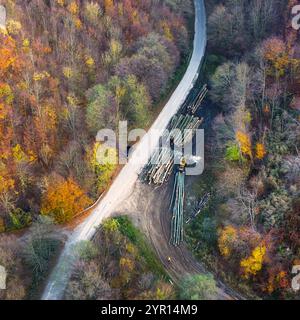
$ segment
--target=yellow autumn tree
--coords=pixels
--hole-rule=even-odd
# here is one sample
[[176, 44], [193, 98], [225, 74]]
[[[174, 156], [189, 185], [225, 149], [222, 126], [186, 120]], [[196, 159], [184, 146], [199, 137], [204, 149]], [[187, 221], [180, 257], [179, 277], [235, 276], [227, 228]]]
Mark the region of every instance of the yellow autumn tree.
[[266, 150], [264, 144], [260, 143], [257, 143], [256, 148], [256, 158], [261, 160], [262, 159], [266, 156]]
[[104, 221], [102, 225], [103, 230], [106, 232], [112, 233], [116, 233], [119, 229], [119, 224], [117, 220], [115, 219], [108, 219]]
[[74, 74], [74, 70], [70, 67], [64, 67], [63, 69], [63, 73], [64, 77], [68, 79], [72, 78]]
[[231, 245], [237, 238], [237, 230], [232, 226], [226, 226], [224, 229], [220, 230], [219, 235], [218, 242], [218, 246], [221, 253], [224, 257], [229, 257], [231, 253], [231, 249], [232, 245]]
[[7, 31], [10, 33], [8, 34], [14, 35], [18, 34], [21, 31], [22, 27], [21, 23], [19, 21], [13, 20], [11, 19], [10, 21], [9, 19], [6, 25]]
[[10, 85], [9, 85], [5, 83], [1, 83], [0, 81], [0, 99], [4, 101], [7, 104], [11, 104], [13, 102], [14, 98], [14, 96], [11, 88]]
[[50, 74], [48, 72], [44, 71], [42, 72], [35, 72], [33, 75], [33, 80], [36, 82], [38, 82], [50, 77]]
[[63, 0], [56, 0], [56, 2], [58, 5], [63, 7], [65, 5], [65, 1]]
[[64, 223], [70, 221], [73, 217], [84, 209], [91, 204], [91, 200], [87, 197], [80, 187], [76, 183], [73, 179], [70, 178], [66, 180], [62, 179], [58, 181], [51, 183], [42, 199], [41, 214], [46, 215], [53, 217], [56, 223]]
[[135, 265], [133, 260], [129, 257], [121, 257], [120, 260], [119, 264], [121, 269], [124, 271], [131, 272], [134, 270]]
[[85, 60], [85, 64], [90, 68], [94, 66], [95, 65], [95, 61], [94, 60], [91, 56], [87, 56]]
[[108, 51], [103, 55], [103, 60], [104, 62], [107, 66], [116, 65], [119, 60], [120, 60], [122, 51], [122, 45], [118, 40], [112, 39], [110, 42], [110, 47]]
[[72, 1], [68, 6], [68, 11], [73, 15], [77, 15], [79, 12], [79, 7], [77, 3], [75, 2], [77, 1]]
[[241, 266], [243, 272], [243, 276], [247, 279], [251, 276], [255, 276], [262, 268], [263, 263], [265, 255], [266, 255], [266, 246], [264, 245], [260, 245], [253, 250], [251, 256], [247, 257], [249, 258], [244, 259], [240, 262], [240, 266]]
[[166, 21], [163, 21], [161, 24], [161, 26], [164, 32], [165, 37], [169, 40], [172, 41], [174, 40], [174, 37], [170, 28], [170, 27]]
[[97, 183], [98, 191], [101, 192], [105, 189], [111, 180], [117, 166], [118, 160], [117, 150], [114, 148], [105, 147], [98, 142], [96, 142], [94, 146], [92, 155], [91, 160], [91, 164], [95, 172], [97, 179]]
[[102, 10], [99, 4], [95, 2], [89, 2], [85, 4], [84, 11], [84, 15], [86, 19], [86, 20], [95, 25], [96, 25], [99, 20], [100, 14], [101, 12], [102, 14]]
[[12, 155], [15, 162], [16, 163], [31, 163], [36, 161], [38, 159], [32, 150], [27, 151], [27, 153], [24, 152], [20, 144], [16, 144], [12, 149]]
[[115, 283], [119, 282], [119, 286], [121, 284], [122, 286], [128, 284], [134, 274], [135, 267], [135, 262], [131, 257], [127, 256], [123, 257], [121, 257], [119, 263], [119, 276], [115, 279]]
[[23, 148], [19, 145], [21, 144], [19, 144], [15, 145], [12, 149], [13, 159], [14, 157], [15, 162], [19, 163], [20, 162], [28, 162], [28, 159], [26, 155], [22, 149]]
[[252, 147], [251, 140], [248, 134], [245, 133], [241, 131], [237, 131], [236, 134], [236, 139], [239, 145], [241, 153], [243, 153], [244, 155], [248, 155], [252, 160]]

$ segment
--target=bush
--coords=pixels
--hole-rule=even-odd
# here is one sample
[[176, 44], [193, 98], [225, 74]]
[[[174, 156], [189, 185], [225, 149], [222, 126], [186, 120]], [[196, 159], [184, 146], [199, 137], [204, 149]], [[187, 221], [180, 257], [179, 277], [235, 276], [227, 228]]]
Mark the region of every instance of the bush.
[[116, 219], [119, 224], [119, 228], [120, 232], [124, 235], [135, 245], [136, 245], [139, 251], [140, 255], [144, 258], [146, 263], [150, 269], [152, 271], [158, 275], [166, 276], [166, 274], [163, 267], [155, 255], [153, 251], [149, 246], [146, 241], [143, 235], [139, 230], [135, 228], [131, 222], [128, 217], [117, 217]]
[[93, 259], [98, 256], [99, 252], [99, 250], [92, 241], [82, 241], [77, 244], [76, 244], [74, 249], [76, 257], [77, 255], [78, 257], [78, 258], [83, 260], [85, 261]]
[[238, 145], [234, 144], [229, 144], [226, 150], [226, 154], [225, 156], [226, 160], [234, 162], [243, 162], [247, 160], [241, 155], [240, 150]]
[[180, 298], [183, 300], [213, 300], [216, 298], [217, 290], [216, 284], [214, 279], [211, 274], [206, 275], [202, 274], [195, 275], [189, 275], [183, 278], [180, 287]]
[[260, 218], [263, 225], [266, 230], [269, 230], [274, 227], [278, 227], [283, 226], [285, 214], [290, 210], [292, 203], [292, 199], [284, 189], [280, 189], [270, 194], [265, 200], [261, 201], [260, 206], [261, 214]]
[[24, 251], [23, 253], [26, 265], [32, 270], [32, 279], [30, 291], [30, 295], [33, 296], [36, 294], [37, 289], [41, 283], [46, 277], [50, 269], [52, 259], [56, 257], [61, 244], [61, 240], [54, 234], [54, 228], [53, 221], [48, 217], [39, 217], [39, 219], [33, 223], [30, 229], [30, 233], [26, 241]]
[[10, 213], [10, 219], [8, 227], [9, 230], [18, 230], [28, 226], [31, 223], [32, 219], [31, 214], [22, 210], [23, 209], [18, 208], [16, 209]]

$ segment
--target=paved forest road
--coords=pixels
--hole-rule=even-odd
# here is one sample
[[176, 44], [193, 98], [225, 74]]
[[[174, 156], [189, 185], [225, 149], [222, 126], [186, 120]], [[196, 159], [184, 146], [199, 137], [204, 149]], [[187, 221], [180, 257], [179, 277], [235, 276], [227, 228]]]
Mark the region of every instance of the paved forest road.
[[67, 283], [71, 274], [73, 258], [71, 254], [73, 245], [79, 241], [91, 239], [98, 227], [104, 219], [114, 214], [116, 208], [130, 197], [134, 188], [138, 175], [158, 143], [159, 138], [173, 116], [178, 110], [190, 92], [198, 75], [199, 68], [205, 51], [206, 43], [206, 15], [205, 11], [204, 0], [194, 0], [195, 4], [195, 32], [193, 54], [187, 70], [183, 78], [149, 131], [140, 142], [135, 150], [132, 154], [128, 163], [123, 168], [104, 197], [98, 204], [90, 215], [74, 231], [68, 240], [62, 253], [55, 267], [50, 276], [46, 287], [42, 296], [43, 300], [57, 300], [62, 298]]

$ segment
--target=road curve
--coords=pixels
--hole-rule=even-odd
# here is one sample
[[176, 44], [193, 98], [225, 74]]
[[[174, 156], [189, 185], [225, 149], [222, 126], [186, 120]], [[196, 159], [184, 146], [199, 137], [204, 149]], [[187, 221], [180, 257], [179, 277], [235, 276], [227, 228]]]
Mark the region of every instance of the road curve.
[[73, 245], [83, 240], [90, 240], [95, 233], [96, 229], [104, 219], [112, 215], [117, 207], [129, 197], [144, 165], [148, 160], [154, 149], [158, 145], [159, 138], [167, 126], [173, 115], [176, 114], [188, 95], [198, 77], [198, 73], [205, 50], [206, 44], [206, 16], [204, 0], [194, 0], [195, 6], [195, 31], [193, 53], [188, 67], [184, 76], [160, 114], [146, 135], [141, 140], [131, 155], [129, 160], [116, 178], [106, 194], [83, 223], [78, 226], [69, 238], [61, 255], [49, 278], [47, 285], [42, 296], [42, 300], [57, 300], [62, 299], [67, 283], [71, 275], [73, 262], [72, 249]]

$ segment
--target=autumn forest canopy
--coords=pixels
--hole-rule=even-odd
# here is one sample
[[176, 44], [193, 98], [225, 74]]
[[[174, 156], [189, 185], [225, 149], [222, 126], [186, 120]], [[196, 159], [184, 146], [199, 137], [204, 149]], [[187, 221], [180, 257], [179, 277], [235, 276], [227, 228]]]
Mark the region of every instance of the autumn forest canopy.
[[[0, 265], [4, 265], [9, 275], [6, 291], [0, 291], [1, 299], [35, 298], [39, 296], [42, 283], [49, 272], [50, 262], [59, 252], [65, 239], [63, 235], [57, 234], [55, 224], [66, 224], [92, 204], [108, 186], [117, 168], [110, 164], [99, 164], [95, 159], [101, 144], [95, 142], [96, 133], [103, 128], [117, 129], [119, 120], [127, 120], [130, 128], [146, 128], [151, 122], [161, 102], [178, 81], [189, 56], [192, 36], [193, 7], [192, 1], [170, 0], [97, 0], [90, 1], [68, 0], [0, 0], [6, 11], [5, 28], [0, 28]], [[7, 234], [21, 230], [21, 237]], [[124, 269], [131, 268], [124, 257]], [[134, 255], [135, 249], [123, 248]], [[26, 242], [22, 237], [26, 233]], [[109, 150], [114, 155], [116, 150]]]
[[208, 1], [208, 45], [206, 61], [204, 69], [205, 79], [210, 84], [209, 107], [214, 113], [214, 120], [210, 123], [206, 133], [206, 171], [195, 183], [191, 194], [201, 196], [209, 191], [212, 195], [205, 211], [187, 229], [190, 245], [195, 254], [223, 279], [239, 290], [246, 298], [285, 299], [299, 299], [299, 293], [292, 290], [293, 266], [299, 265], [300, 243], [300, 217], [299, 204], [300, 160], [299, 156], [300, 130], [299, 115], [300, 80], [299, 76], [300, 66], [299, 33], [292, 28], [292, 8], [298, 1], [253, 0], [249, 1], [240, 0], [236, 1]]
[[39, 214], [50, 215], [57, 223], [66, 222], [95, 200], [110, 180], [115, 168], [111, 166], [99, 166], [94, 159], [99, 144], [93, 144], [98, 130], [104, 128], [116, 129], [119, 120], [127, 120], [131, 127], [145, 127], [150, 123], [155, 107], [175, 76], [176, 68], [184, 62], [189, 52], [189, 37], [186, 19], [192, 15], [191, 1], [157, 1], [149, 0], [137, 1], [129, 0], [119, 1], [107, 0], [93, 1], [49, 0], [17, 1], [7, 0], [0, 3], [6, 6], [7, 14], [6, 30], [0, 32], [0, 185], [0, 231], [19, 229], [27, 225]]
[[[164, 191], [173, 188], [171, 177], [153, 203], [150, 192], [137, 192], [139, 204], [128, 203], [125, 211], [101, 223], [92, 240], [79, 242], [73, 248], [74, 259], [72, 274], [63, 294], [64, 299], [97, 300], [101, 299], [204, 300], [220, 297], [223, 289], [234, 297], [249, 299], [299, 299], [299, 293], [292, 289], [293, 266], [300, 265], [300, 44], [300, 32], [292, 29], [291, 13], [298, 0], [206, 0], [207, 44], [199, 76], [193, 90], [209, 89], [198, 111], [205, 134], [205, 170], [201, 176], [186, 177], [184, 184], [184, 246], [172, 249], [170, 255], [179, 251], [181, 266], [173, 266], [177, 261], [156, 248], [150, 230], [154, 229], [159, 235], [158, 246], [170, 248], [154, 224], [158, 215], [162, 230], [170, 212], [158, 212], [168, 200]], [[112, 163], [96, 161], [102, 146], [95, 138], [99, 130], [106, 128], [117, 131], [120, 120], [127, 120], [129, 129], [149, 128], [183, 75], [191, 56], [194, 31], [194, 5], [192, 0], [0, 0], [0, 4], [6, 8], [5, 26], [0, 26], [0, 264], [8, 270], [7, 290], [0, 292], [0, 299], [40, 299], [46, 282], [72, 230], [89, 215], [88, 208], [108, 190], [120, 167]], [[196, 274], [182, 272], [200, 265], [208, 272]], [[106, 151], [110, 158], [117, 157], [118, 150], [113, 147]], [[180, 269], [180, 276], [174, 281], [171, 272]], [[150, 203], [156, 208], [149, 212]]]

